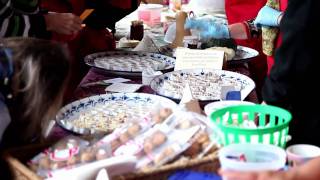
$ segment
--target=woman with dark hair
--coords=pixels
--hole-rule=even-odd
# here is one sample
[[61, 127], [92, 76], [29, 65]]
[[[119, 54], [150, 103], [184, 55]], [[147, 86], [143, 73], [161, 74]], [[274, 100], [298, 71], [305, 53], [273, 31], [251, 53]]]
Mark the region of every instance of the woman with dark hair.
[[65, 48], [59, 44], [45, 40], [17, 38], [1, 39], [0, 74], [0, 137], [3, 146], [12, 146], [10, 145], [29, 143], [35, 140], [39, 140], [46, 129], [49, 120], [53, 118], [59, 108], [60, 108], [69, 70], [68, 57]]

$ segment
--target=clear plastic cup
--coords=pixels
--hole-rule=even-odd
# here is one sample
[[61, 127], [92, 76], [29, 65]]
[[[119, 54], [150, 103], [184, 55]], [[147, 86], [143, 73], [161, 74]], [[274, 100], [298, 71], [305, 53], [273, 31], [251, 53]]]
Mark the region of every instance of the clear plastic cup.
[[259, 171], [272, 170], [277, 171], [282, 169], [285, 167], [286, 159], [286, 152], [282, 149], [278, 147], [273, 145], [261, 144], [234, 144], [222, 148], [219, 152], [219, 158], [222, 170], [228, 170], [245, 172], [252, 171]]
[[320, 156], [320, 148], [316, 146], [312, 145], [304, 144], [299, 144], [295, 145], [289, 146], [286, 150], [288, 158], [289, 166], [299, 166], [307, 162], [308, 161]]

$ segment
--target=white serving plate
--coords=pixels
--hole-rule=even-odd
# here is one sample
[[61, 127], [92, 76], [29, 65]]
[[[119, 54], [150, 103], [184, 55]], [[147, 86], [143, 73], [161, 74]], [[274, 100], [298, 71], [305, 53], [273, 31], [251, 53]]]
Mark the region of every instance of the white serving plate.
[[156, 67], [153, 69], [164, 71], [168, 71], [173, 69], [175, 64], [175, 59], [171, 57], [155, 53], [140, 52], [128, 51], [110, 51], [108, 52], [103, 52], [91, 54], [85, 57], [85, 63], [92, 67], [98, 68], [113, 74], [131, 76], [141, 76], [142, 71], [148, 67]]
[[[177, 104], [171, 100], [160, 96], [150, 94], [140, 93], [112, 93], [110, 94], [106, 94], [93, 96], [76, 101], [69, 104], [65, 106], [57, 113], [56, 118], [57, 123], [64, 128], [75, 133], [88, 135], [89, 134], [94, 134], [100, 132], [104, 132], [109, 133], [124, 123], [122, 122], [109, 122], [109, 120], [103, 120], [103, 126], [105, 122], [107, 127], [112, 126], [114, 127], [106, 128], [109, 130], [105, 131], [98, 130], [98, 128], [90, 127], [82, 128], [84, 127], [76, 127], [74, 124], [78, 119], [81, 114], [86, 113], [97, 112], [102, 113], [106, 115], [106, 117], [116, 117], [120, 114], [125, 114], [127, 117], [127, 119], [135, 118], [139, 120], [139, 118], [143, 118], [149, 111], [156, 106], [167, 107], [173, 109], [177, 108]], [[136, 109], [140, 109], [137, 114]], [[122, 106], [113, 106], [120, 104]]]
[[[203, 69], [189, 69], [187, 70], [183, 70], [170, 72], [159, 76], [153, 79], [150, 85], [153, 90], [158, 94], [172, 99], [179, 100], [182, 98], [182, 94], [183, 88], [173, 88], [169, 90], [165, 86], [167, 80], [172, 82], [173, 77], [177, 77], [182, 78], [188, 75], [196, 76], [201, 77], [209, 76], [211, 74], [215, 75], [220, 78], [224, 81], [230, 81], [234, 82], [237, 86], [238, 90], [240, 90], [241, 94], [241, 100], [245, 99], [249, 94], [255, 87], [253, 80], [246, 76], [238, 73], [223, 70]], [[221, 92], [219, 88], [221, 89], [221, 85], [215, 85], [216, 90], [212, 94], [211, 90], [209, 94], [208, 87], [212, 89], [213, 85], [199, 86], [199, 80], [198, 82], [183, 80], [172, 84], [179, 85], [180, 87], [184, 86], [188, 81], [191, 88], [193, 94], [195, 98], [201, 101], [216, 101], [221, 99]], [[198, 89], [200, 87], [206, 90], [200, 93], [193, 89]], [[222, 85], [226, 85], [223, 82]], [[210, 94], [210, 96], [207, 95]]]

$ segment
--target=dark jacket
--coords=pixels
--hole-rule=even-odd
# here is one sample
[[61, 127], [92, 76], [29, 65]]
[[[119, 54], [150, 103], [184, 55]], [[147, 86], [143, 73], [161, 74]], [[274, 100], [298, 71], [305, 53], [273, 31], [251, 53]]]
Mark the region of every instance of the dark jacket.
[[275, 105], [289, 109], [293, 116], [293, 119], [291, 123], [289, 132], [292, 136], [292, 143], [308, 143], [320, 146], [320, 115], [317, 113], [320, 112], [319, 105], [316, 104], [319, 102], [319, 90], [315, 87], [320, 83], [319, 69], [320, 65], [319, 50], [320, 32], [319, 20], [320, 14], [320, 0], [289, 0], [289, 4], [281, 23], [281, 31], [283, 34], [283, 43], [276, 53], [275, 59], [275, 63], [271, 71], [270, 76], [266, 81], [263, 91], [263, 99], [269, 104]]

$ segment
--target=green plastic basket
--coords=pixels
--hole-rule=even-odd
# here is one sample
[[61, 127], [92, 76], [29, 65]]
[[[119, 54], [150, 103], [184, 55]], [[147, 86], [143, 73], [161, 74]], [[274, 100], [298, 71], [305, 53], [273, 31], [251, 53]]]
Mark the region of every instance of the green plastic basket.
[[[216, 125], [220, 135], [221, 144], [225, 145], [241, 143], [255, 143], [272, 144], [284, 148], [286, 144], [289, 127], [289, 123], [292, 118], [291, 114], [286, 110], [278, 107], [267, 105], [236, 105], [222, 108], [212, 113], [210, 117], [211, 121]], [[247, 123], [252, 120], [257, 126], [256, 128], [248, 127], [241, 127], [240, 124]]]

